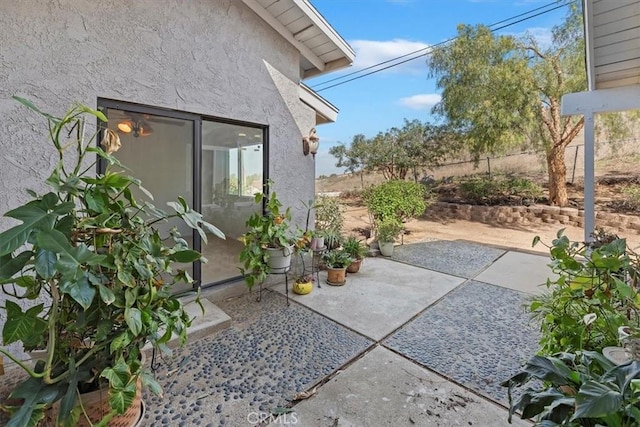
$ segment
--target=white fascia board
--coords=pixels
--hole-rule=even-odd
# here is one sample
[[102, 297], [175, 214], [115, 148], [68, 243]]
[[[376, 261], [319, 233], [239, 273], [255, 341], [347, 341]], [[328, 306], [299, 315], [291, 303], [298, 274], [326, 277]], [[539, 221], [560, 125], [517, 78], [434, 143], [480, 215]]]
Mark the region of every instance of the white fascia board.
[[349, 45], [333, 28], [315, 8], [311, 4], [308, 0], [293, 0], [296, 5], [306, 14], [313, 23], [316, 26], [321, 30], [342, 53], [349, 61], [351, 63], [355, 60], [355, 52]]
[[562, 97], [561, 106], [561, 114], [564, 116], [577, 115], [583, 115], [586, 113], [602, 113], [640, 109], [640, 85], [631, 85], [622, 87], [581, 92], [567, 94]]
[[329, 102], [303, 83], [300, 83], [299, 90], [299, 94], [300, 100], [316, 111], [316, 113], [326, 119], [325, 123], [329, 122], [334, 123], [337, 119], [339, 110]]
[[242, 0], [245, 4], [266, 22], [291, 44], [320, 71], [324, 70], [325, 64], [309, 47], [297, 40], [295, 38], [291, 32], [272, 15], [255, 0]]

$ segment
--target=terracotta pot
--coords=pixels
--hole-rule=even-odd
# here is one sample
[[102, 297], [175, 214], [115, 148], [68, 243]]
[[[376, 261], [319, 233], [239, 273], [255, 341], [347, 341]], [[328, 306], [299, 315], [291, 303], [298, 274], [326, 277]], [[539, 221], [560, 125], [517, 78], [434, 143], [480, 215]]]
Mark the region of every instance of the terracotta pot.
[[[89, 393], [81, 394], [82, 404], [93, 425], [97, 423], [106, 415], [110, 412], [108, 400], [108, 392], [105, 388], [104, 390], [97, 390]], [[132, 404], [124, 414], [114, 416], [107, 425], [109, 427], [130, 427], [139, 426], [144, 414], [143, 413], [144, 404], [142, 402], [142, 383], [139, 377], [136, 389], [137, 393]], [[84, 427], [90, 426], [85, 416], [81, 415], [79, 420], [77, 426]]]
[[327, 284], [335, 286], [343, 286], [346, 282], [346, 268], [333, 268], [327, 267]]
[[361, 267], [362, 259], [356, 259], [347, 267], [346, 271], [349, 273], [357, 273]]

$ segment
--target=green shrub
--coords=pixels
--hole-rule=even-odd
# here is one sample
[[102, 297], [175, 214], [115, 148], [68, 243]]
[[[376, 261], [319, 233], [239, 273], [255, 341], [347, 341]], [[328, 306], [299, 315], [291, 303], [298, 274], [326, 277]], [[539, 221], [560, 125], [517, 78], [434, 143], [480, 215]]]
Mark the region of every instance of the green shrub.
[[403, 228], [401, 222], [396, 218], [388, 217], [377, 221], [376, 220], [377, 238], [379, 242], [394, 242], [395, 240], [400, 234]]
[[317, 230], [319, 230], [341, 234], [342, 232], [344, 221], [343, 212], [343, 208], [338, 199], [334, 197], [321, 195], [316, 198], [315, 212], [316, 216], [315, 221], [315, 226]]
[[511, 177], [500, 177], [492, 178], [482, 177], [468, 180], [460, 184], [460, 193], [462, 197], [470, 203], [474, 204], [493, 205], [505, 203], [512, 204], [527, 204], [535, 203], [542, 195], [542, 188], [538, 185], [527, 178]]
[[[529, 308], [533, 317], [541, 322], [540, 354], [551, 355], [560, 352], [572, 352], [586, 350], [600, 351], [605, 347], [618, 345], [618, 328], [625, 325], [634, 328], [640, 327], [640, 296], [637, 289], [640, 269], [639, 256], [627, 248], [625, 239], [616, 239], [608, 243], [604, 242], [599, 247], [572, 242], [560, 231], [550, 247], [552, 271], [559, 276], [556, 280], [547, 280], [547, 286], [550, 292], [533, 300]], [[536, 237], [534, 244], [538, 242]]]
[[400, 180], [392, 180], [372, 187], [366, 190], [363, 195], [363, 200], [374, 220], [381, 220], [389, 218], [395, 218], [401, 220], [418, 217], [423, 214], [427, 206], [425, 198], [427, 193], [425, 187], [418, 183]]
[[626, 187], [622, 189], [622, 193], [624, 197], [624, 203], [626, 207], [632, 210], [640, 211], [640, 185], [632, 185]]
[[471, 203], [476, 204], [491, 204], [497, 196], [502, 194], [501, 186], [498, 181], [486, 178], [475, 178], [461, 183], [459, 188], [462, 197]]

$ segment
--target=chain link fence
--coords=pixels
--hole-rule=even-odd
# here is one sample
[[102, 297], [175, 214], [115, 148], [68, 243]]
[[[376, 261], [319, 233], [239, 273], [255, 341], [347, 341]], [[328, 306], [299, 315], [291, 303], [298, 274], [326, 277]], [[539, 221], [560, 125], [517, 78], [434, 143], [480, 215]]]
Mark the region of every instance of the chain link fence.
[[[445, 179], [449, 177], [484, 174], [490, 175], [495, 174], [516, 174], [533, 176], [546, 174], [546, 163], [544, 151], [529, 151], [507, 154], [502, 156], [488, 157], [481, 158], [477, 163], [471, 160], [445, 163], [429, 171], [424, 171], [425, 175], [437, 179]], [[621, 140], [601, 142], [596, 143], [596, 172], [599, 165], [609, 170], [614, 169], [615, 163], [627, 163], [629, 157], [640, 155], [640, 137]], [[584, 143], [570, 144], [565, 151], [565, 164], [567, 168], [567, 180], [572, 183], [577, 179], [583, 178], [584, 172]], [[640, 158], [636, 161], [640, 164]], [[639, 166], [636, 172], [640, 172]]]

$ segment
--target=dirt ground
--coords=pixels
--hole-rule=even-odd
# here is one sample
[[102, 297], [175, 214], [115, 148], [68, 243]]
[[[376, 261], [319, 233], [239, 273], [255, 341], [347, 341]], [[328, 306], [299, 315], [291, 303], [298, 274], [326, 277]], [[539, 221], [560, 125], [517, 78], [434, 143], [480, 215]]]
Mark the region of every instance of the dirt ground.
[[[410, 221], [404, 225], [408, 233], [403, 236], [403, 243], [409, 243], [434, 240], [464, 240], [522, 250], [544, 253], [548, 253], [548, 249], [540, 243], [532, 248], [532, 242], [535, 236], [540, 236], [542, 241], [548, 244], [556, 237], [557, 231], [561, 228], [565, 228], [565, 234], [573, 241], [584, 241], [584, 232], [582, 228], [569, 226], [547, 225], [508, 226], [502, 225], [496, 226], [482, 223], [460, 220], [454, 220], [442, 222], [420, 219]], [[361, 206], [346, 206], [344, 229], [346, 233], [357, 235], [359, 229], [368, 227], [369, 221], [366, 208]], [[629, 246], [637, 251], [640, 250], [640, 235], [633, 234], [619, 236], [626, 238]]]

